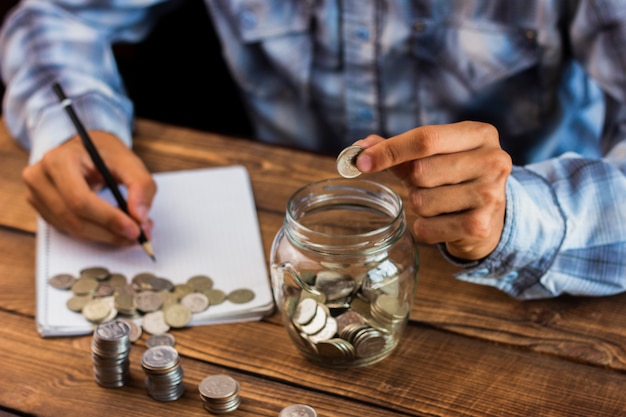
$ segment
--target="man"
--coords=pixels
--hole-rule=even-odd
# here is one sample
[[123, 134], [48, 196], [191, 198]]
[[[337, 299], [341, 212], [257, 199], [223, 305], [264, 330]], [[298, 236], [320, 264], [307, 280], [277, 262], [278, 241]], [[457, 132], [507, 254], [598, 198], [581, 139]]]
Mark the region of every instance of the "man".
[[[626, 290], [626, 72], [626, 13], [620, 1], [498, 0], [403, 1], [395, 0], [290, 1], [286, 0], [210, 0], [205, 1], [223, 45], [223, 53], [237, 83], [259, 141], [334, 153], [355, 142], [367, 148], [356, 162], [363, 173], [391, 169], [410, 190], [409, 206], [418, 216], [412, 228], [417, 240], [438, 244], [449, 260], [465, 267], [457, 278], [494, 286], [517, 298], [543, 298], [562, 294], [607, 295]], [[99, 1], [23, 0], [5, 23], [0, 38], [2, 77], [6, 84], [5, 120], [13, 136], [31, 152], [31, 164], [22, 175], [30, 190], [29, 201], [50, 224], [76, 237], [114, 243], [133, 243], [139, 232], [137, 222], [150, 232], [149, 206], [157, 189], [142, 163], [130, 150], [133, 110], [114, 62], [110, 44], [144, 38], [158, 17], [177, 5], [178, 1], [131, 0], [103, 7]], [[127, 186], [131, 218], [96, 198], [90, 190], [101, 182], [50, 87], [55, 80], [63, 85], [117, 180]]]

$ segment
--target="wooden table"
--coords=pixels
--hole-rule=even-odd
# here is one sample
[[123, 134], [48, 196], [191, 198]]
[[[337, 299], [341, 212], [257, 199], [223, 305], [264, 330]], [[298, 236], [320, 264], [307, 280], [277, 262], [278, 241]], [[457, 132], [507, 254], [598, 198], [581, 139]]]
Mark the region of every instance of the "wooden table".
[[[319, 367], [305, 360], [290, 342], [277, 314], [258, 322], [196, 327], [174, 331], [184, 371], [185, 395], [174, 402], [159, 402], [147, 396], [141, 364], [145, 335], [131, 349], [131, 383], [119, 389], [103, 389], [94, 380], [90, 345], [92, 336], [42, 339], [35, 330], [35, 214], [25, 201], [20, 175], [28, 156], [9, 137], [3, 125], [0, 129], [0, 346], [0, 415], [77, 416], [208, 416], [197, 391], [198, 383], [209, 374], [226, 373], [240, 382], [242, 403], [232, 416], [277, 416], [282, 408], [294, 403], [307, 403], [315, 408], [320, 416], [607, 416], [626, 415], [626, 294], [604, 298], [562, 297], [558, 299], [521, 302], [493, 289], [454, 280], [453, 270], [432, 247], [420, 246], [421, 261], [417, 294], [409, 326], [397, 350], [387, 359], [371, 367], [349, 370], [336, 370]], [[286, 202], [291, 193], [306, 183], [336, 175], [333, 158], [141, 120], [137, 124], [135, 148], [152, 172], [238, 164], [246, 165], [250, 174], [267, 258], [274, 235], [282, 223]]]

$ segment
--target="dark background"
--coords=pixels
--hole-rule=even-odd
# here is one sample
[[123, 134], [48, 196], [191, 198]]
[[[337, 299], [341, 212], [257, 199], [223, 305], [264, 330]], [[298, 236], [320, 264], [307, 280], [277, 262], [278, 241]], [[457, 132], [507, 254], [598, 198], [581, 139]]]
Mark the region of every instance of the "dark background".
[[[221, 56], [219, 44], [202, 0], [186, 0], [182, 7], [164, 17], [146, 40], [138, 44], [121, 44], [114, 47], [115, 56], [130, 97], [135, 104], [136, 116], [193, 128], [245, 137], [251, 137], [251, 129], [232, 79]], [[5, 13], [19, 1], [16, 0], [0, 0], [0, 19], [4, 19]], [[4, 95], [4, 86], [0, 84], [0, 94]]]

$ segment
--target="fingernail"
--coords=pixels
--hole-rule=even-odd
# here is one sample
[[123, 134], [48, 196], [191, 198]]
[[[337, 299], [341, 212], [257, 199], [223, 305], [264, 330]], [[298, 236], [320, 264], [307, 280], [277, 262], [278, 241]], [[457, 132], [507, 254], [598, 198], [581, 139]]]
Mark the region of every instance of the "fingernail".
[[137, 227], [132, 225], [128, 225], [121, 230], [121, 234], [125, 237], [131, 240], [135, 239], [139, 236], [138, 235]]
[[149, 239], [151, 238], [152, 234], [153, 227], [153, 223], [151, 222], [146, 222], [142, 224], [141, 227], [143, 231]]
[[145, 205], [138, 205], [136, 211], [136, 215], [137, 213], [138, 218], [137, 220], [141, 223], [145, 223], [147, 219], [148, 209]]
[[370, 156], [366, 154], [362, 154], [357, 157], [356, 165], [360, 172], [369, 172], [372, 168], [372, 160]]

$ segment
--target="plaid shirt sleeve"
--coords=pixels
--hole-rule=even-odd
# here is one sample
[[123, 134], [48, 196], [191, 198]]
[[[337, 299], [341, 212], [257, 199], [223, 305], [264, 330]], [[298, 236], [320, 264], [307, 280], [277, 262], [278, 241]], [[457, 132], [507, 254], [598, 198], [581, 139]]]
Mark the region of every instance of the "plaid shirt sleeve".
[[114, 42], [141, 39], [148, 31], [154, 20], [151, 15], [156, 12], [152, 8], [158, 1], [131, 0], [119, 3], [118, 7], [91, 9], [74, 1], [25, 0], [20, 3], [7, 18], [0, 34], [0, 49], [2, 77], [7, 87], [4, 102], [4, 118], [9, 131], [30, 154], [31, 163], [38, 160], [46, 151], [73, 136], [75, 132], [68, 118], [64, 116], [50, 86], [56, 81], [62, 84], [87, 128], [107, 131], [114, 134], [130, 145], [132, 125], [133, 106], [126, 96], [111, 47]]

